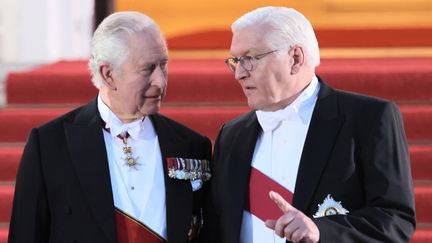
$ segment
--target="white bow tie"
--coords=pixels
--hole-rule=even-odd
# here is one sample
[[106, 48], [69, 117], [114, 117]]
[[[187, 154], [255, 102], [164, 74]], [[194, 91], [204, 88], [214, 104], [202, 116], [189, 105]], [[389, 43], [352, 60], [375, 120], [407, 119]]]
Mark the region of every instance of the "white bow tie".
[[111, 135], [114, 137], [118, 136], [120, 134], [125, 135], [125, 133], [128, 133], [133, 139], [137, 139], [142, 128], [142, 121], [140, 120], [125, 124], [111, 124], [107, 125], [107, 128], [111, 129], [110, 130]]
[[266, 112], [258, 110], [256, 112], [257, 117], [258, 121], [264, 132], [272, 131], [279, 126], [282, 121], [286, 120], [290, 120], [295, 118], [297, 113], [294, 107], [287, 107], [284, 109], [279, 110], [272, 112]]

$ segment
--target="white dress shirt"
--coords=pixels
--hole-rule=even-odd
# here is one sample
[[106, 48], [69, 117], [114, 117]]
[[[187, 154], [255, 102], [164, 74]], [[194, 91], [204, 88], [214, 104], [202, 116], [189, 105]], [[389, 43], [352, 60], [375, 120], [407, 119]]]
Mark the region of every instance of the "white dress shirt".
[[[315, 105], [318, 93], [320, 87], [316, 76], [314, 76], [311, 82], [305, 90], [288, 106], [283, 109], [273, 112], [256, 111], [257, 117], [263, 131], [259, 136], [256, 144], [251, 165], [256, 169], [280, 184], [281, 186], [294, 193], [297, 174], [304, 143]], [[241, 232], [241, 243], [283, 242], [287, 239], [278, 237], [271, 229], [266, 227], [264, 222], [244, 209]]]
[[[105, 128], [110, 129], [110, 133], [104, 129], [104, 139], [106, 147], [112, 188], [115, 207], [120, 209], [137, 220], [143, 223], [165, 239], [167, 239], [166, 222], [166, 212], [164, 175], [160, 148], [157, 135], [151, 120], [147, 117], [143, 120], [139, 119], [130, 123], [124, 124], [109, 108], [102, 100], [99, 94], [98, 99], [98, 109], [103, 120], [106, 124]], [[116, 136], [126, 132], [130, 133], [127, 144], [132, 148], [132, 156], [136, 158], [138, 163], [136, 169], [130, 167], [125, 164], [123, 149], [124, 145], [122, 140]]]

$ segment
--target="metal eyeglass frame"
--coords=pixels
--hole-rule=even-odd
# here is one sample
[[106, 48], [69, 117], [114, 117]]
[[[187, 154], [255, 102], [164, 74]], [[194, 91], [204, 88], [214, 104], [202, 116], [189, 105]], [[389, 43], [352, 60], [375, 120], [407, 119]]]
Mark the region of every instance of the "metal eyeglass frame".
[[[265, 53], [263, 53], [252, 56], [230, 57], [225, 60], [225, 62], [230, 70], [234, 73], [236, 71], [238, 63], [246, 70], [248, 71], [252, 71], [256, 65], [257, 64], [253, 63], [254, 61], [259, 60], [264, 57], [270, 54], [278, 51], [282, 49], [276, 49]], [[247, 66], [245, 61], [249, 62], [250, 67]]]

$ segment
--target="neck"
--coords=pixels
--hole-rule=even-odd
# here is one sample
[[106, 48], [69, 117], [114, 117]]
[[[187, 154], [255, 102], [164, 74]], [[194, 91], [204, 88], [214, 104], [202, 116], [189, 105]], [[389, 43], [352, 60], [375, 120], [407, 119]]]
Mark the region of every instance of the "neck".
[[117, 102], [113, 102], [113, 100], [108, 94], [105, 90], [101, 89], [100, 92], [101, 99], [104, 104], [107, 105], [110, 110], [115, 114], [118, 119], [124, 123], [129, 123], [134, 121], [138, 119], [142, 119], [143, 115], [139, 113], [137, 114], [132, 113], [122, 112], [123, 109], [119, 106], [114, 105]]
[[265, 108], [261, 108], [262, 111], [275, 111], [283, 109], [292, 104], [301, 94], [310, 84], [312, 80], [314, 75], [315, 75], [314, 72], [306, 72], [302, 73], [298, 73], [295, 80], [292, 82], [296, 84], [293, 90], [295, 90], [293, 94], [289, 97], [271, 105], [271, 106]]

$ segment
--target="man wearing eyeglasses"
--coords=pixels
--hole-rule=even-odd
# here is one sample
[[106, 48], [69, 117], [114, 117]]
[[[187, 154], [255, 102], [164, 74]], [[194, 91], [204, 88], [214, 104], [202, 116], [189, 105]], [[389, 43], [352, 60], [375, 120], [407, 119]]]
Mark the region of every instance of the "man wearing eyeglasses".
[[302, 14], [293, 9], [281, 7], [264, 7], [246, 14], [232, 24], [231, 58], [225, 60], [247, 97], [248, 105], [254, 110], [222, 125], [215, 143], [213, 164], [208, 206], [205, 211], [204, 242], [240, 243], [286, 242], [408, 242], [412, 236], [415, 228], [415, 216], [413, 188], [409, 162], [409, 155], [400, 112], [394, 103], [376, 98], [335, 90], [315, 74], [315, 69], [320, 63], [318, 44], [312, 26]]

